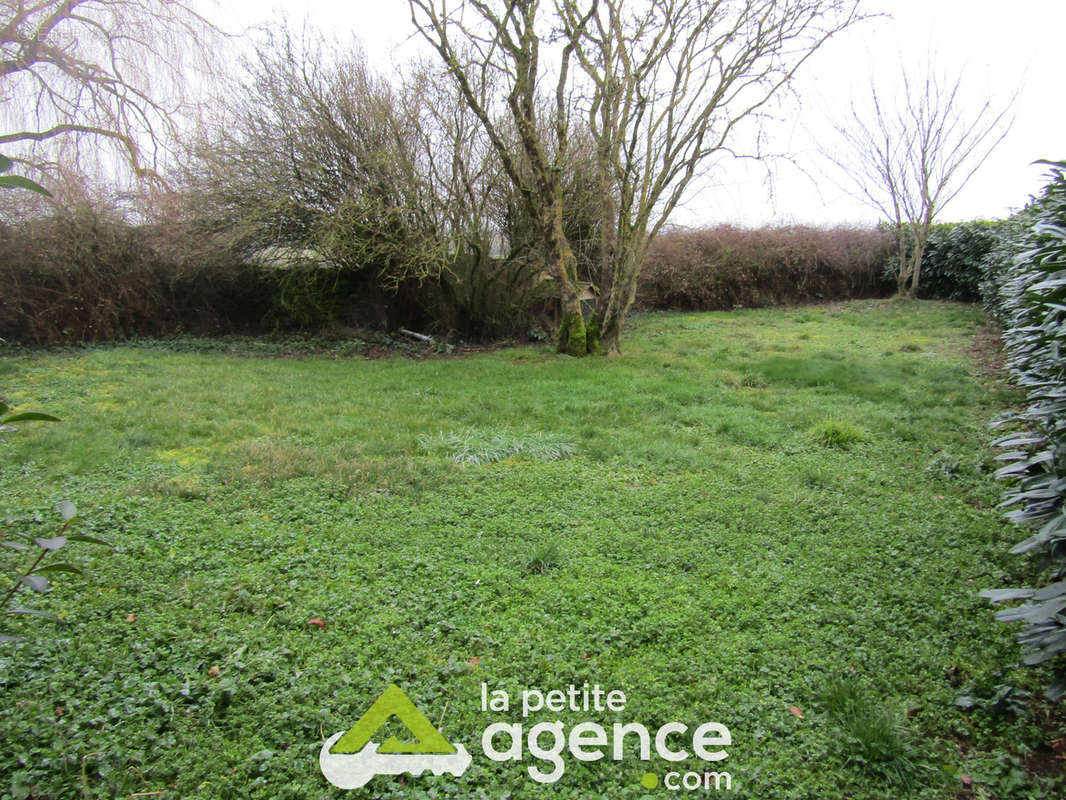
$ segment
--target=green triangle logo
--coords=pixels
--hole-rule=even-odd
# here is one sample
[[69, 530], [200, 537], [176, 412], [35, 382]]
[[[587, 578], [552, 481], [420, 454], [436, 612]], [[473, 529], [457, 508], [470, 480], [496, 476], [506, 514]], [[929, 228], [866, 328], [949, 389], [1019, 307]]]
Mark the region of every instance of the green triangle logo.
[[348, 732], [338, 740], [329, 751], [335, 754], [359, 753], [370, 740], [374, 733], [392, 717], [396, 716], [414, 737], [413, 742], [401, 742], [394, 736], [390, 736], [376, 751], [381, 754], [452, 754], [458, 752], [416, 707], [397, 686], [391, 684]]

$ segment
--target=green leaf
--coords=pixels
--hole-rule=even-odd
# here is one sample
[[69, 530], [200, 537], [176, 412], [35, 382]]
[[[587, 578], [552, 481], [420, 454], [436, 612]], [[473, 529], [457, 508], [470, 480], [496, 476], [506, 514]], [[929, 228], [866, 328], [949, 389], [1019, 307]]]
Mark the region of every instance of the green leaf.
[[27, 586], [34, 591], [41, 593], [45, 593], [50, 591], [50, 585], [48, 580], [43, 577], [35, 575], [27, 575], [20, 578], [20, 582]]
[[14, 162], [9, 158], [3, 155], [0, 155], [0, 173], [4, 173], [10, 170], [14, 166]]
[[996, 603], [1010, 600], [1031, 598], [1035, 591], [1031, 589], [997, 589], [995, 590], [985, 590], [979, 593], [980, 596]]
[[3, 175], [0, 179], [0, 188], [17, 188], [29, 190], [48, 197], [52, 197], [52, 194], [48, 190], [31, 180], [21, 176]]
[[26, 545], [19, 542], [3, 541], [5, 542], [0, 542], [0, 546], [3, 546], [13, 550], [22, 551], [28, 551], [30, 548]]
[[54, 551], [59, 549], [66, 545], [68, 539], [62, 535], [57, 537], [49, 538], [35, 538], [34, 541], [38, 546], [45, 550]]
[[1066, 696], [1066, 676], [1059, 676], [1045, 692], [1046, 697], [1054, 703]]
[[1061, 597], [1054, 600], [1037, 604], [1027, 604], [999, 612], [995, 615], [996, 619], [1004, 622], [1025, 621], [1032, 623], [1042, 623], [1051, 619], [1066, 608], [1066, 598]]
[[1054, 658], [1057, 654], [1042, 650], [1024, 655], [1021, 660], [1023, 664], [1030, 666], [1036, 666]]
[[64, 519], [69, 521], [75, 517], [76, 513], [76, 508], [75, 504], [69, 501], [62, 501], [57, 504], [56, 509], [62, 515]]
[[21, 412], [4, 419], [3, 422], [5, 424], [13, 422], [30, 421], [48, 421], [57, 422], [62, 421], [58, 418], [51, 415], [39, 412]]
[[81, 575], [84, 574], [82, 570], [69, 563], [59, 563], [55, 564], [50, 564], [39, 568], [34, 571], [33, 575], [42, 574], [47, 574], [63, 572]]
[[1066, 579], [1049, 585], [1036, 592], [1033, 596], [1034, 601], [1039, 602], [1045, 602], [1066, 594]]

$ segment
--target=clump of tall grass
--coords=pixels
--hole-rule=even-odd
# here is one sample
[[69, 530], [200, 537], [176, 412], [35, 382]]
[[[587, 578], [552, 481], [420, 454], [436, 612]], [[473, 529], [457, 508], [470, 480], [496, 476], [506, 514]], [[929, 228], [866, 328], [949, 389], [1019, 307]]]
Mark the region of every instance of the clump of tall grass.
[[915, 787], [921, 773], [927, 769], [910, 731], [906, 728], [900, 715], [880, 702], [871, 692], [852, 677], [835, 677], [826, 680], [821, 686], [817, 700], [826, 713], [841, 729], [840, 746], [847, 761], [871, 775], [879, 777], [901, 789], [909, 790]]
[[418, 442], [421, 449], [431, 453], [445, 454], [458, 463], [479, 465], [491, 463], [510, 458], [522, 458], [531, 460], [552, 461], [568, 458], [576, 452], [575, 445], [563, 436], [541, 432], [519, 433], [503, 429], [473, 429], [462, 433], [452, 432], [441, 432], [434, 436], [420, 436]]
[[826, 420], [811, 428], [810, 433], [815, 442], [823, 447], [844, 450], [850, 449], [853, 445], [866, 440], [866, 434], [859, 428], [850, 422], [834, 420]]
[[549, 542], [533, 547], [523, 563], [524, 570], [532, 574], [543, 574], [557, 567], [561, 564], [563, 556], [562, 550], [558, 543], [554, 541]]

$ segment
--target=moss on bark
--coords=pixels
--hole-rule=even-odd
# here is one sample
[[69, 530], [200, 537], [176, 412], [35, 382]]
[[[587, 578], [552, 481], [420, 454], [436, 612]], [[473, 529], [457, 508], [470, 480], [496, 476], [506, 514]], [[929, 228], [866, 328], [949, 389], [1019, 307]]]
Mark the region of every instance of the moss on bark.
[[597, 320], [594, 316], [586, 325], [586, 346], [588, 354], [601, 355], [603, 351], [601, 347], [599, 325]]
[[558, 352], [576, 356], [583, 356], [588, 354], [587, 332], [582, 313], [566, 312], [563, 317], [559, 330], [557, 348]]

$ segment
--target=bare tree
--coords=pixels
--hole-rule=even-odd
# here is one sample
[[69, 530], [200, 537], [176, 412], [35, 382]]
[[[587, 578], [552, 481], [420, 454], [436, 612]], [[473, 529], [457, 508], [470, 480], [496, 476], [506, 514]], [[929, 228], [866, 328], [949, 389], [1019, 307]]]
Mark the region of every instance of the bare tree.
[[[545, 260], [556, 276], [563, 313], [557, 343], [559, 351], [577, 355], [600, 350], [616, 353], [625, 317], [631, 306], [649, 240], [659, 231], [694, 177], [714, 154], [745, 149], [734, 141], [738, 124], [758, 114], [826, 40], [859, 19], [858, 0], [471, 0], [409, 0], [415, 24], [441, 57], [500, 158], [506, 173], [538, 225]], [[565, 234], [562, 185], [579, 119], [590, 132], [595, 144], [600, 200], [600, 285], [596, 311], [587, 326], [582, 311], [575, 253]], [[476, 88], [494, 83], [504, 88], [503, 106]], [[517, 146], [505, 135], [501, 120], [507, 119], [517, 133]]]
[[0, 0], [0, 96], [3, 100], [0, 147], [20, 161], [44, 168], [55, 159], [57, 147], [65, 147], [74, 159], [85, 156], [76, 148], [80, 139], [115, 145], [138, 177], [158, 178], [161, 148], [175, 138], [190, 106], [186, 90], [191, 68], [208, 68], [218, 30], [187, 2], [171, 0]]
[[990, 98], [973, 107], [966, 107], [961, 72], [951, 79], [937, 72], [934, 67], [909, 67], [901, 63], [902, 91], [890, 100], [871, 78], [868, 107], [852, 101], [848, 118], [837, 126], [839, 141], [822, 148], [823, 155], [843, 171], [851, 194], [887, 218], [897, 234], [897, 288], [900, 295], [913, 296], [919, 287], [921, 263], [932, 226], [938, 215], [963, 189], [1011, 129], [1013, 98], [998, 106]]

